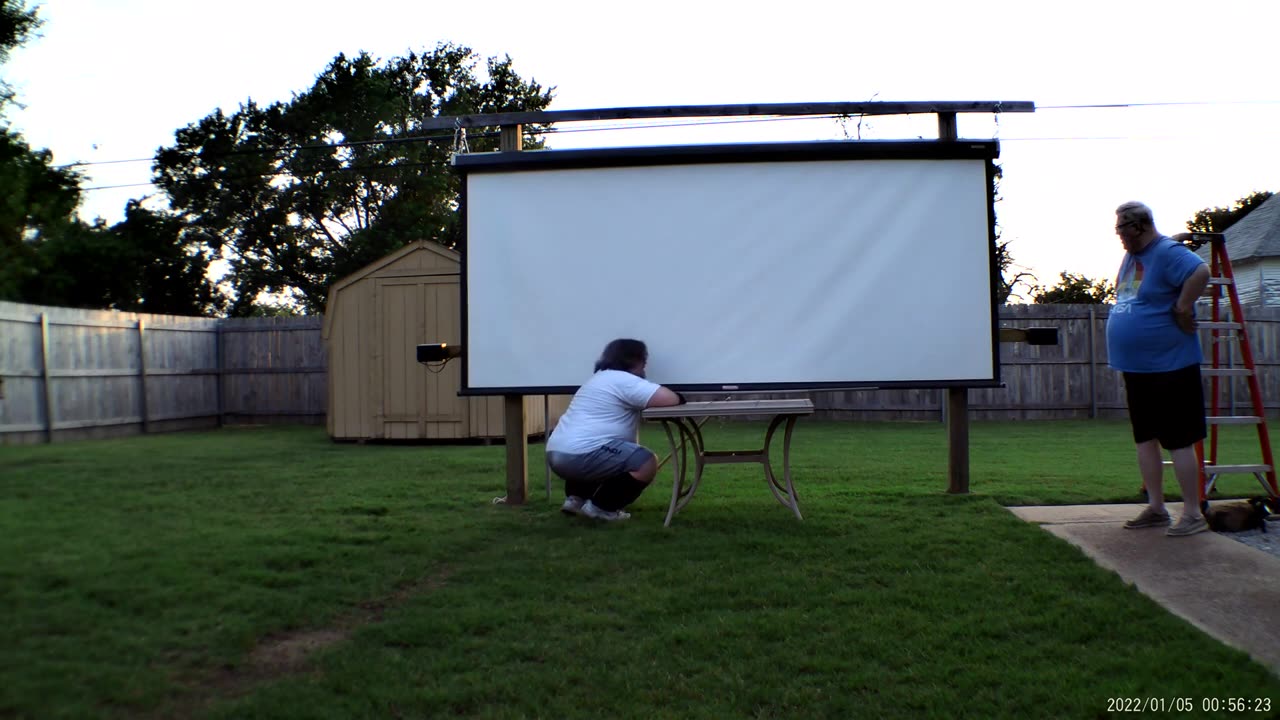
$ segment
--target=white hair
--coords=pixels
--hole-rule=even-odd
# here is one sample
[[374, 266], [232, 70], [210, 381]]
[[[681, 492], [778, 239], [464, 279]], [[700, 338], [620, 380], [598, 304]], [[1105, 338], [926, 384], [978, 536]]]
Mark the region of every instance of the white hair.
[[1136, 222], [1150, 227], [1154, 227], [1153, 213], [1149, 207], [1143, 203], [1135, 201], [1131, 201], [1122, 204], [1116, 210], [1117, 217], [1122, 222]]

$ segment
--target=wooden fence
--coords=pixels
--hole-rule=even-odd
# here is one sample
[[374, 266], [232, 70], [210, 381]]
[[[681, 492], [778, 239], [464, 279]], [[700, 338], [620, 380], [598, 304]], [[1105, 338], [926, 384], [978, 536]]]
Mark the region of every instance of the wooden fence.
[[0, 302], [0, 445], [122, 435], [148, 432], [214, 427], [224, 423], [323, 423], [326, 409], [326, 360], [318, 317], [227, 320], [57, 308]]
[[[319, 317], [219, 320], [43, 307], [0, 302], [0, 445], [218, 426], [224, 423], [323, 423], [327, 407], [327, 361]], [[1000, 309], [1002, 327], [1058, 327], [1059, 345], [1000, 344], [1002, 388], [969, 391], [970, 407], [974, 419], [1122, 418], [1126, 416], [1123, 387], [1118, 374], [1107, 366], [1105, 328], [1109, 306], [1015, 305]], [[819, 391], [810, 394], [820, 418], [844, 420], [942, 420], [946, 402], [944, 389]], [[1280, 308], [1250, 308], [1248, 329], [1268, 417], [1280, 408]], [[1225, 414], [1250, 414], [1246, 380], [1222, 379], [1220, 397]], [[1223, 366], [1241, 366], [1233, 342], [1224, 344]], [[1213, 346], [1207, 336], [1203, 347], [1208, 354]]]

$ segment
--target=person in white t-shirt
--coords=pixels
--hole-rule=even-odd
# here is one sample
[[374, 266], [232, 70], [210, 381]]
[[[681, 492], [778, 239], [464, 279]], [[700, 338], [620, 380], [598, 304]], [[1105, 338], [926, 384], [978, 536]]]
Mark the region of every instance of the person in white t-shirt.
[[645, 379], [648, 352], [644, 342], [632, 339], [617, 339], [609, 342], [596, 364], [594, 374], [576, 393], [548, 440], [546, 448], [549, 467], [565, 481], [565, 497], [562, 512], [608, 521], [623, 520], [631, 516], [624, 509], [639, 497], [656, 476], [658, 466], [655, 454], [636, 442], [644, 408], [678, 405], [685, 401], [679, 393]]

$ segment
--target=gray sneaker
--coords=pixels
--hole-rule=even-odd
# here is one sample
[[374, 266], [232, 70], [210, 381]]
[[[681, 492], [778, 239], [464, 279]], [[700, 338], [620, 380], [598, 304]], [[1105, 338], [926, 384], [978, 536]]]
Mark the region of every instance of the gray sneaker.
[[1153, 527], [1163, 527], [1170, 525], [1170, 517], [1167, 511], [1163, 510], [1157, 511], [1148, 506], [1138, 516], [1124, 524], [1124, 529], [1139, 529]]
[[1198, 516], [1194, 518], [1183, 518], [1175, 525], [1171, 527], [1166, 531], [1166, 535], [1176, 537], [1192, 535], [1207, 531], [1209, 528], [1207, 521], [1203, 516]]
[[630, 513], [623, 511], [608, 511], [600, 508], [594, 504], [591, 500], [587, 500], [581, 507], [581, 514], [593, 519], [611, 522], [625, 520], [630, 518]]
[[584, 503], [588, 502], [579, 496], [567, 496], [561, 507], [561, 512], [568, 515], [577, 515], [581, 513]]

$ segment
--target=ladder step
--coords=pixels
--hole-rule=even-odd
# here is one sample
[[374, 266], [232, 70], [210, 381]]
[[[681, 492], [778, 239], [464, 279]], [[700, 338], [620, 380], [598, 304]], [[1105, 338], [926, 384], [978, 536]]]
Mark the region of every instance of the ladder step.
[[1224, 474], [1244, 474], [1265, 473], [1271, 471], [1271, 466], [1265, 464], [1213, 465], [1206, 464], [1203, 471], [1207, 474], [1219, 475]]
[[1261, 424], [1263, 419], [1257, 416], [1208, 416], [1205, 421], [1211, 425], [1230, 425]]
[[1225, 286], [1234, 285], [1234, 281], [1230, 278], [1218, 276], [1219, 277], [1211, 277], [1208, 282], [1208, 286], [1212, 286], [1216, 285]]
[[1198, 323], [1199, 329], [1206, 330], [1238, 330], [1242, 328], [1244, 324], [1237, 322], [1222, 322], [1202, 321]]
[[1245, 377], [1253, 375], [1253, 371], [1247, 368], [1202, 368], [1201, 372], [1202, 376], [1222, 376]]

